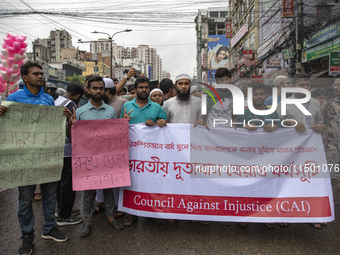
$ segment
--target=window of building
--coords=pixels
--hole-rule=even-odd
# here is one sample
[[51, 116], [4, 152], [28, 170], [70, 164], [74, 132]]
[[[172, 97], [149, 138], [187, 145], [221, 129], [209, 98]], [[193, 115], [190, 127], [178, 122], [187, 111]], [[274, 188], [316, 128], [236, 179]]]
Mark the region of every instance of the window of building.
[[216, 28], [215, 23], [209, 23], [208, 26], [208, 30], [215, 30]]
[[254, 49], [255, 36], [253, 32], [249, 37], [249, 49], [252, 50]]
[[227, 16], [227, 12], [225, 11], [220, 11], [220, 17], [226, 17]]
[[274, 4], [277, 0], [265, 0], [267, 1], [263, 1], [262, 6], [262, 13], [260, 14], [264, 15]]
[[250, 28], [253, 24], [254, 26], [255, 18], [255, 11], [254, 6], [250, 11], [249, 15], [247, 16], [249, 17], [248, 20], [249, 26]]
[[224, 29], [225, 27], [225, 23], [223, 22], [218, 22], [217, 24], [217, 28], [220, 29]]
[[249, 50], [249, 37], [245, 40], [244, 45], [244, 50]]
[[218, 11], [214, 11], [210, 12], [210, 17], [219, 17], [219, 15]]
[[217, 33], [218, 35], [222, 35], [225, 34], [225, 30], [218, 30]]

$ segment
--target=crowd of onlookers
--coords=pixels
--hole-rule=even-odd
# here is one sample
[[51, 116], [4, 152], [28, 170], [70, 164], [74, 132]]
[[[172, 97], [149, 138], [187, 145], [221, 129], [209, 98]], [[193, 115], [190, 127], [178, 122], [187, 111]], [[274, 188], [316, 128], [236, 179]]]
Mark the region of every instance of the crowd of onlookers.
[[[136, 70], [132, 68], [122, 80], [106, 78], [94, 75], [87, 75], [85, 85], [75, 82], [71, 82], [65, 91], [44, 80], [41, 66], [37, 63], [27, 62], [21, 68], [22, 78], [25, 84], [24, 89], [8, 96], [7, 100], [22, 103], [65, 106], [64, 114], [67, 118], [65, 147], [63, 168], [60, 182], [40, 184], [36, 191], [36, 185], [19, 187], [19, 207], [18, 216], [23, 241], [18, 254], [31, 254], [33, 250], [34, 230], [34, 217], [32, 209], [32, 199], [42, 200], [44, 220], [42, 238], [62, 242], [68, 240], [68, 236], [60, 231], [57, 226], [77, 224], [83, 222], [79, 237], [83, 238], [89, 235], [92, 227], [93, 216], [102, 210], [105, 211], [109, 225], [118, 230], [133, 224], [139, 217], [126, 214], [123, 223], [116, 219], [125, 213], [117, 211], [118, 189], [90, 190], [84, 191], [82, 212], [84, 217], [79, 216], [81, 210], [73, 208], [76, 193], [72, 189], [72, 164], [71, 127], [76, 120], [89, 120], [119, 118], [128, 118], [129, 124], [144, 123], [148, 126], [155, 126], [164, 127], [169, 123], [190, 123], [194, 126], [203, 125], [210, 129], [215, 119], [225, 119], [229, 121], [220, 127], [244, 128], [250, 131], [255, 131], [263, 124], [261, 128], [268, 132], [272, 132], [276, 129], [283, 128], [281, 122], [267, 123], [266, 119], [286, 119], [286, 125], [294, 126], [298, 133], [304, 133], [308, 128], [323, 135], [328, 164], [339, 164], [340, 110], [340, 76], [335, 77], [333, 86], [334, 92], [333, 97], [327, 99], [324, 89], [312, 89], [310, 78], [307, 74], [296, 74], [292, 79], [285, 76], [277, 76], [272, 84], [277, 90], [276, 98], [270, 95], [268, 87], [261, 83], [251, 82], [241, 87], [247, 99], [247, 87], [251, 87], [253, 107], [258, 110], [265, 110], [277, 105], [277, 111], [267, 116], [255, 116], [247, 106], [243, 115], [233, 116], [233, 94], [227, 89], [216, 89], [221, 100], [222, 104], [215, 104], [216, 94], [212, 93], [207, 99], [207, 115], [202, 115], [201, 106], [201, 98], [205, 89], [192, 83], [191, 77], [184, 73], [178, 74], [173, 82], [170, 78], [159, 81], [151, 81], [143, 75], [136, 77], [134, 84], [127, 84], [132, 77], [136, 75]], [[312, 114], [306, 117], [295, 105], [287, 105], [287, 115], [281, 115], [281, 93], [283, 87], [293, 87], [302, 88], [311, 91], [312, 99], [302, 105]], [[216, 84], [231, 84], [231, 74], [227, 68], [220, 68], [215, 71]], [[301, 99], [305, 97], [305, 93], [290, 93], [290, 98]], [[312, 227], [318, 229], [327, 223], [312, 223]], [[0, 115], [5, 114], [8, 108], [0, 105]], [[266, 228], [274, 229], [274, 223], [267, 223]], [[246, 227], [248, 223], [239, 223], [239, 227]], [[257, 119], [258, 123], [254, 122], [248, 123], [249, 119]], [[237, 126], [231, 125], [231, 120], [238, 122]], [[287, 227], [288, 223], [280, 223], [280, 227]], [[55, 200], [57, 200], [57, 208], [55, 211]], [[244, 120], [245, 126], [239, 125]], [[331, 172], [332, 178], [337, 177]]]

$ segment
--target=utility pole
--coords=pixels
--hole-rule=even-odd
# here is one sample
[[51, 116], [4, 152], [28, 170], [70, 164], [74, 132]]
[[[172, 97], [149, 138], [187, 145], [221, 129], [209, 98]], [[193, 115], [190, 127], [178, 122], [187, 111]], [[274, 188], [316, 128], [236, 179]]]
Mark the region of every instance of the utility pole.
[[302, 0], [297, 0], [296, 3], [296, 7], [297, 13], [295, 18], [296, 32], [296, 55], [297, 59], [295, 69], [296, 67], [296, 73], [299, 73], [305, 69], [301, 67], [302, 51], [302, 45], [303, 39], [304, 39], [302, 35], [303, 33], [303, 4]]
[[115, 33], [111, 36], [109, 36], [111, 35], [105, 32], [101, 32], [95, 31], [90, 33], [95, 33], [104, 34], [108, 35], [108, 41], [110, 41], [110, 79], [112, 79], [113, 73], [113, 64], [112, 60], [113, 56], [113, 42], [114, 42], [113, 38], [116, 34], [126, 32], [130, 32], [133, 30], [129, 29], [124, 29], [126, 30], [119, 31]]

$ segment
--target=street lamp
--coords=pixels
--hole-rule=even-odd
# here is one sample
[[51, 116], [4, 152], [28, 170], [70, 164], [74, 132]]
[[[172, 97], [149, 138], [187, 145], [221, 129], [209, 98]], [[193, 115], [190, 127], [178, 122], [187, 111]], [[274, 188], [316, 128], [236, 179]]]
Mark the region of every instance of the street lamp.
[[133, 30], [129, 29], [127, 29], [120, 31], [116, 32], [111, 36], [109, 36], [111, 35], [105, 32], [101, 32], [95, 31], [90, 33], [103, 34], [109, 35], [108, 36], [108, 40], [112, 41], [111, 42], [110, 53], [110, 77], [112, 80], [112, 68], [113, 70], [112, 66], [113, 50], [113, 40], [112, 40], [115, 35], [119, 33], [127, 32], [131, 32]]

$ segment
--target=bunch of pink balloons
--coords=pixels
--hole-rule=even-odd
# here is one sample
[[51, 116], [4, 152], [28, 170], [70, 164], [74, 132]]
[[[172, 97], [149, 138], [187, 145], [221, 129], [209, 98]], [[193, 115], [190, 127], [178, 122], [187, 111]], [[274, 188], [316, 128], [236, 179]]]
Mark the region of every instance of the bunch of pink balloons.
[[6, 92], [4, 97], [7, 97], [8, 92], [12, 93], [18, 90], [18, 86], [17, 82], [20, 78], [20, 68], [24, 63], [26, 56], [25, 51], [26, 53], [27, 42], [25, 44], [26, 36], [22, 35], [16, 35], [10, 33], [4, 38], [4, 42], [2, 45], [3, 49], [1, 51], [0, 59], [1, 57], [0, 72], [0, 93]]

